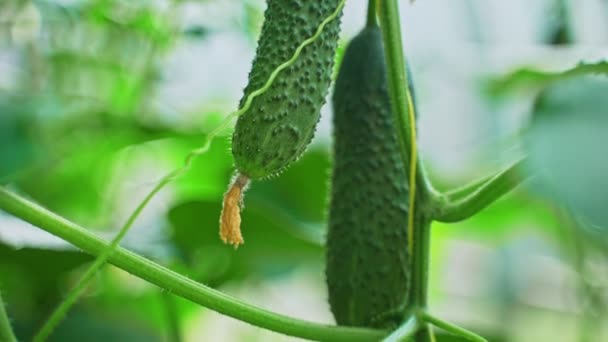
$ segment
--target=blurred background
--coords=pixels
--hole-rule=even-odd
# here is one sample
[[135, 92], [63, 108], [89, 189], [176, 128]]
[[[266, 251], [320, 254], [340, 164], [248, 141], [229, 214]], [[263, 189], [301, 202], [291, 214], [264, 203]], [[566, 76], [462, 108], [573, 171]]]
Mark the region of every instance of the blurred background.
[[[109, 239], [155, 182], [183, 162], [184, 157], [237, 105], [246, 82], [265, 8], [264, 0], [131, 0], [4, 0], [0, 2], [0, 183]], [[455, 1], [419, 0], [412, 4], [402, 0], [402, 21], [406, 51], [413, 72], [420, 115], [420, 142], [425, 164], [438, 189], [448, 189], [499, 170], [531, 149], [537, 153], [533, 165], [568, 165], [591, 160], [607, 171], [606, 130], [601, 130], [588, 145], [566, 153], [558, 144], [538, 142], [530, 126], [535, 98], [551, 77], [533, 70], [564, 71], [583, 62], [597, 62], [608, 55], [608, 0], [461, 0]], [[605, 223], [608, 187], [603, 170], [585, 177], [586, 164], [582, 162], [580, 178], [596, 180], [586, 186], [597, 190], [593, 210], [601, 219], [592, 224], [568, 211], [532, 181], [472, 218], [457, 224], [433, 224], [429, 307], [433, 313], [482, 334], [492, 341], [608, 341], [608, 236], [596, 222]], [[233, 172], [228, 130], [213, 142], [210, 151], [196, 160], [190, 172], [171, 184], [154, 199], [122, 244], [179, 272], [252, 304], [296, 317], [330, 323], [323, 272], [323, 241], [331, 155], [331, 107], [326, 105], [317, 135], [306, 155], [279, 177], [252, 185], [242, 220], [246, 244], [236, 251], [220, 242], [217, 231], [221, 197]], [[99, 275], [50, 340], [55, 341], [176, 341], [180, 334], [183, 341], [296, 341], [220, 315], [164, 292], [109, 265]], [[18, 337], [28, 341], [93, 259], [45, 232], [0, 212], [0, 287]], [[366, 0], [347, 0], [340, 51], [365, 23]], [[606, 107], [590, 106], [590, 112], [606, 115]], [[584, 132], [569, 138], [569, 142], [590, 135]], [[566, 185], [581, 190], [576, 180]], [[582, 100], [588, 101], [589, 92], [582, 91]], [[594, 98], [605, 102], [603, 91]], [[444, 335], [439, 341], [457, 341]]]

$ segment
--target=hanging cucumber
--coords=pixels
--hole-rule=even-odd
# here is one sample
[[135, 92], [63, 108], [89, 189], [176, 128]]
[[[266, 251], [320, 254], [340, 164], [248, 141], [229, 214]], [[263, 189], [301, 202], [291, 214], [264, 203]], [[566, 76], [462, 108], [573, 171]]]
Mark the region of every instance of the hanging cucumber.
[[268, 0], [262, 30], [248, 83], [241, 101], [242, 107], [251, 93], [263, 87], [277, 67], [292, 57], [301, 43], [315, 34], [322, 23], [333, 15], [338, 16], [327, 23], [320, 35], [310, 44], [304, 47], [295, 62], [278, 74], [271, 86], [253, 100], [249, 109], [238, 118], [232, 140], [232, 150], [238, 174], [225, 196], [221, 220], [220, 237], [226, 242], [237, 246], [244, 242], [239, 228], [242, 195], [250, 179], [262, 179], [279, 173], [302, 154], [312, 138], [329, 88], [339, 34], [341, 10], [344, 3], [340, 0], [307, 1], [303, 0]]
[[408, 302], [410, 267], [407, 232], [408, 212], [408, 184], [407, 169], [401, 159], [388, 90], [385, 60], [381, 31], [377, 25], [369, 25], [350, 42], [346, 50], [338, 76], [333, 97], [334, 123], [334, 160], [327, 240], [326, 276], [331, 309], [338, 324], [351, 326], [390, 327], [397, 325], [404, 319]]

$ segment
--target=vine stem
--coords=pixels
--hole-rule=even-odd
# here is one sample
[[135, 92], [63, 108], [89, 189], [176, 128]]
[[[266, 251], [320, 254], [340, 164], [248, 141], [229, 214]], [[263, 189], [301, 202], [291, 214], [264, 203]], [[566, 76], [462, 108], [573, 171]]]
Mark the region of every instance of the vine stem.
[[0, 295], [0, 341], [13, 342], [17, 342], [17, 340], [12, 329], [5, 307], [1, 294]]
[[401, 157], [404, 164], [410, 167], [408, 174], [409, 178], [408, 221], [408, 249], [412, 258], [412, 274], [410, 304], [417, 308], [426, 308], [429, 259], [430, 231], [430, 221], [416, 211], [415, 201], [427, 202], [432, 192], [426, 177], [417, 157], [415, 111], [412, 94], [408, 87], [408, 78], [405, 57], [403, 51], [398, 4], [397, 0], [380, 0], [379, 15], [383, 38], [388, 77], [389, 91], [397, 129], [397, 134], [400, 145]]
[[442, 222], [456, 222], [461, 221], [470, 217], [487, 207], [501, 197], [527, 180], [532, 176], [524, 170], [525, 159], [521, 159], [502, 171], [485, 181], [477, 182], [470, 186], [466, 186], [458, 190], [451, 192], [436, 204], [436, 209], [433, 215], [433, 219]]
[[418, 331], [419, 327], [419, 322], [418, 318], [414, 315], [414, 316], [410, 317], [407, 321], [398, 328], [393, 331], [389, 336], [382, 340], [382, 342], [396, 342], [405, 341], [411, 338]]
[[274, 69], [262, 87], [254, 91], [246, 98], [243, 106], [236, 111], [228, 115], [206, 138], [202, 146], [191, 151], [188, 155], [183, 166], [173, 171], [161, 179], [158, 183], [146, 196], [133, 212], [105, 251], [100, 254], [68, 295], [45, 323], [33, 340], [39, 342], [45, 341], [75, 303], [97, 272], [106, 262], [128, 232], [139, 215], [155, 195], [174, 179], [182, 175], [188, 171], [194, 158], [206, 152], [209, 148], [213, 138], [229, 125], [232, 118], [239, 116], [249, 110], [254, 99], [268, 90], [276, 78], [282, 71], [295, 63], [304, 48], [314, 42], [321, 34], [326, 25], [337, 18], [343, 9], [346, 0], [341, 0], [334, 11], [320, 23], [313, 35], [301, 42], [289, 59]]
[[166, 315], [169, 336], [168, 340], [174, 342], [182, 342], [183, 340], [181, 332], [180, 323], [180, 319], [176, 301], [172, 294], [162, 290], [161, 297]]
[[41, 342], [46, 340], [57, 326], [63, 319], [69, 310], [78, 299], [89, 283], [94, 277], [98, 270], [103, 266], [127, 233], [139, 215], [152, 198], [173, 178], [173, 172], [156, 185], [152, 191], [147, 195], [130, 216], [125, 224], [103, 252], [96, 258], [95, 262], [91, 265], [80, 279], [74, 288], [70, 291], [68, 295], [54, 311], [33, 339], [34, 342]]
[[[119, 268], [160, 287], [167, 291], [220, 313], [257, 326], [288, 335], [312, 340], [333, 341], [377, 341], [387, 335], [387, 331], [361, 328], [342, 327], [311, 322], [282, 315], [244, 303], [219, 291], [209, 288], [126, 249], [118, 246], [109, 257], [108, 261]], [[99, 256], [108, 249], [109, 244], [82, 227], [38, 205], [0, 187], [0, 209], [48, 232], [68, 242], [90, 254]]]
[[366, 26], [368, 27], [372, 27], [377, 25], [378, 24], [377, 17], [377, 13], [378, 1], [380, 0], [368, 0], [368, 6], [367, 13]]
[[459, 336], [473, 342], [488, 342], [486, 339], [472, 332], [433, 316], [426, 312], [421, 312], [419, 315], [421, 320], [422, 320], [433, 325], [457, 336]]

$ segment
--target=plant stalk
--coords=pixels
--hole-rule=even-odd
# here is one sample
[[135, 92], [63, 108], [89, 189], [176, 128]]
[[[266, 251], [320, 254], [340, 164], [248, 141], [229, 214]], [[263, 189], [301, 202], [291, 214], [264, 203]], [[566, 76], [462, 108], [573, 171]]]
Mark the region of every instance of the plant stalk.
[[169, 341], [176, 342], [182, 342], [183, 340], [181, 332], [180, 323], [180, 319], [178, 310], [176, 300], [173, 295], [165, 291], [162, 291], [161, 296], [166, 315], [168, 331]]
[[431, 226], [431, 220], [420, 215], [414, 227], [414, 234], [415, 234], [412, 265], [412, 275], [410, 293], [410, 305], [416, 310], [423, 310], [427, 308], [428, 286], [430, 258], [430, 248]]
[[467, 194], [463, 196], [459, 195], [460, 191], [456, 191], [454, 196], [443, 197], [443, 201], [436, 203], [436, 209], [432, 219], [442, 222], [456, 222], [464, 220], [474, 215], [493, 203], [498, 199], [518, 186], [532, 176], [524, 170], [525, 159], [521, 159], [503, 171], [497, 174], [486, 181], [473, 187], [465, 187]]
[[[412, 138], [415, 131], [415, 122], [411, 122], [410, 118], [415, 116], [414, 112], [410, 117], [410, 109], [414, 110], [412, 95], [408, 88], [408, 76], [406, 67], [407, 63], [403, 50], [398, 4], [398, 0], [379, 0], [378, 13], [383, 39], [387, 69], [387, 74], [389, 93], [395, 120], [398, 140], [400, 144], [401, 158], [406, 168], [411, 165], [410, 156], [413, 143]], [[432, 193], [432, 188], [420, 162], [416, 159], [416, 200], [423, 202]]]
[[17, 342], [17, 340], [12, 329], [2, 298], [0, 293], [0, 341], [13, 342]]
[[[412, 102], [412, 96], [408, 88], [406, 62], [403, 51], [398, 4], [398, 0], [380, 0], [379, 15], [381, 25], [387, 65], [389, 91], [396, 123], [398, 139], [400, 143], [401, 154], [405, 165], [418, 164], [414, 172], [409, 171], [409, 175], [415, 172], [417, 188], [415, 192], [415, 199], [421, 209], [426, 204], [430, 197], [431, 192], [423, 169], [417, 161], [415, 155], [410, 161], [410, 155], [415, 143], [415, 123], [410, 120], [414, 116]], [[426, 308], [427, 298], [430, 234], [430, 221], [422, 210], [410, 207], [410, 216], [415, 222], [409, 232], [413, 239], [410, 248], [412, 260], [412, 275], [410, 293], [410, 304], [415, 310]]]
[[411, 338], [418, 331], [419, 327], [419, 321], [416, 315], [413, 315], [403, 324], [384, 339], [383, 338], [382, 342], [396, 342], [405, 341]]
[[366, 26], [370, 27], [378, 25], [377, 17], [377, 13], [378, 1], [380, 0], [369, 0], [368, 3], [367, 17]]
[[486, 339], [472, 332], [433, 316], [425, 312], [420, 312], [420, 319], [433, 325], [457, 336], [459, 336], [472, 342], [488, 342]]
[[[198, 283], [188, 278], [121, 247], [117, 247], [109, 257], [108, 261], [119, 268], [160, 287], [167, 291], [225, 315], [267, 329], [288, 335], [312, 340], [331, 341], [377, 341], [387, 335], [387, 331], [363, 328], [342, 327], [311, 322], [289, 317], [247, 304], [227, 295]], [[44, 208], [0, 187], [0, 209], [69, 242], [87, 253], [98, 256], [104, 253], [109, 248], [109, 244], [82, 227]]]

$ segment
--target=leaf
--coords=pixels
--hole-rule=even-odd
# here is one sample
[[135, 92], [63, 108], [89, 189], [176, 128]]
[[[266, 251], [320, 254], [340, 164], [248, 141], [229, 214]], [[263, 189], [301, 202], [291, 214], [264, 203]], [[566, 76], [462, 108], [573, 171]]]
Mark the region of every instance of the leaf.
[[559, 81], [545, 89], [539, 97], [534, 111], [530, 129], [526, 137], [529, 158], [528, 167], [537, 173], [536, 189], [569, 208], [584, 222], [595, 231], [602, 231], [608, 234], [608, 212], [605, 207], [608, 202], [608, 154], [605, 150], [608, 146], [608, 78], [604, 76], [585, 76]]
[[487, 85], [487, 91], [493, 96], [505, 95], [512, 92], [530, 89], [541, 89], [549, 85], [554, 82], [578, 76], [594, 74], [608, 74], [608, 61], [605, 60], [592, 63], [581, 62], [577, 65], [569, 69], [560, 71], [549, 71], [532, 68], [523, 68], [512, 72], [504, 76], [489, 81]]
[[313, 222], [325, 222], [329, 190], [330, 156], [326, 149], [311, 148], [300, 159], [280, 175], [267, 181], [257, 182], [253, 184], [251, 189], [248, 193], [247, 197], [261, 197], [274, 203], [279, 207], [302, 221]]
[[259, 210], [255, 204], [249, 203], [242, 213], [242, 228], [246, 244], [235, 250], [221, 241], [218, 234], [218, 220], [221, 208], [221, 201], [192, 201], [174, 207], [169, 214], [169, 219], [172, 225], [172, 235], [176, 245], [182, 253], [187, 264], [198, 270], [198, 280], [208, 283], [217, 284], [232, 278], [251, 274], [271, 276], [282, 273], [303, 265], [320, 264], [322, 256], [322, 249], [319, 245], [298, 237], [289, 232], [289, 228], [284, 225], [288, 223], [280, 220], [273, 210]]
[[115, 311], [112, 316], [86, 312], [83, 310], [74, 310], [58, 328], [51, 337], [49, 341], [77, 341], [100, 342], [108, 341], [123, 342], [159, 342], [163, 341], [158, 332], [154, 332], [151, 328], [140, 323], [138, 317], [128, 316], [118, 310]]
[[0, 242], [0, 284], [2, 284], [3, 295], [10, 295], [12, 301], [31, 316], [40, 309], [45, 309], [56, 304], [63, 294], [61, 290], [68, 272], [92, 260], [91, 257], [74, 249], [73, 250], [26, 248], [16, 250]]
[[8, 97], [0, 96], [0, 184], [6, 182], [22, 169], [27, 167], [39, 157], [41, 153], [41, 147], [36, 141], [34, 136], [35, 132], [30, 125], [34, 109], [30, 102], [26, 98]]

